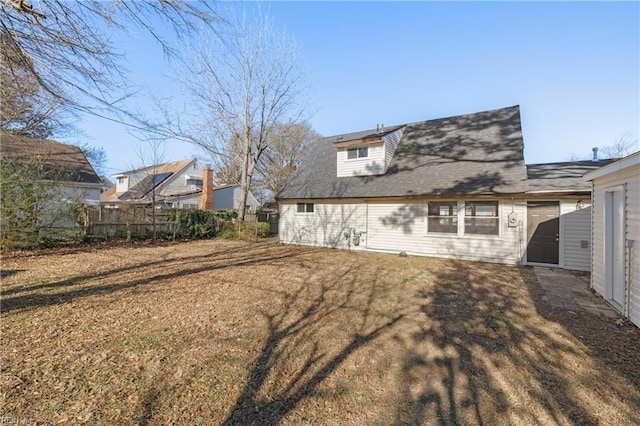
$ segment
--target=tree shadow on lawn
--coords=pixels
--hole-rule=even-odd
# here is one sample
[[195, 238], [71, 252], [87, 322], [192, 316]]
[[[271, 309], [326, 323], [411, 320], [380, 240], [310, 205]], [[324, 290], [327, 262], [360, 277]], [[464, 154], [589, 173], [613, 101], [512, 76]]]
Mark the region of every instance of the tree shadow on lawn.
[[[304, 284], [292, 292], [280, 291], [277, 297], [283, 302], [268, 311], [260, 312], [267, 326], [267, 336], [247, 380], [227, 418], [221, 424], [225, 426], [238, 425], [276, 425], [304, 399], [319, 392], [320, 385], [327, 379], [355, 352], [367, 346], [390, 330], [406, 316], [402, 313], [388, 316], [373, 313], [372, 306], [379, 295], [377, 279], [363, 280], [350, 268], [346, 268], [338, 278], [333, 271], [327, 272], [324, 277], [315, 277], [321, 284], [316, 296], [310, 296], [308, 292], [316, 292], [315, 287]], [[359, 321], [344, 324], [344, 336], [335, 340], [327, 332], [332, 333], [330, 325], [346, 313], [350, 319], [359, 318]], [[304, 300], [302, 310], [300, 300]]]
[[[598, 315], [582, 310], [569, 311], [568, 309], [552, 307], [545, 297], [546, 293], [540, 284], [534, 271], [530, 268], [522, 268], [522, 277], [534, 302], [536, 310], [545, 319], [559, 324], [589, 350], [590, 355], [598, 360], [603, 369], [613, 370], [625, 378], [640, 392], [640, 329], [629, 322], [623, 322], [616, 326], [616, 321], [603, 315]], [[604, 300], [599, 295], [593, 294], [594, 303], [604, 304]], [[589, 284], [584, 280], [584, 288], [589, 288]], [[637, 404], [640, 408], [640, 400]]]
[[640, 419], [631, 407], [640, 406], [640, 396], [632, 387], [612, 382], [607, 374], [592, 368], [602, 363], [604, 359], [591, 359], [591, 355], [556, 322], [539, 316], [529, 294], [530, 288], [521, 275], [521, 268], [468, 263], [454, 261], [433, 272], [437, 278], [436, 284], [417, 292], [416, 297], [421, 301], [422, 319], [420, 328], [404, 343], [406, 354], [404, 358], [400, 391], [403, 396], [397, 415], [397, 424], [491, 424], [510, 423], [559, 424], [566, 423], [590, 425], [601, 424], [604, 418], [594, 414], [602, 408], [613, 411], [631, 424]]
[[[234, 250], [224, 248], [197, 256], [187, 255], [164, 258], [152, 262], [138, 263], [119, 269], [79, 276], [64, 280], [3, 290], [2, 305], [2, 312], [7, 313], [15, 310], [35, 308], [70, 302], [75, 299], [116, 292], [135, 287], [161, 283], [190, 275], [232, 267], [257, 265], [293, 257], [298, 257], [317, 250], [312, 248], [306, 249], [269, 244], [257, 244], [251, 243]], [[81, 286], [70, 290], [51, 293], [33, 292], [33, 290], [58, 290], [59, 288]], [[126, 279], [127, 275], [131, 275], [135, 272], [143, 272], [149, 270], [144, 278]], [[104, 284], [91, 283], [95, 280], [110, 280], [115, 281]], [[27, 293], [7, 298], [7, 294]]]

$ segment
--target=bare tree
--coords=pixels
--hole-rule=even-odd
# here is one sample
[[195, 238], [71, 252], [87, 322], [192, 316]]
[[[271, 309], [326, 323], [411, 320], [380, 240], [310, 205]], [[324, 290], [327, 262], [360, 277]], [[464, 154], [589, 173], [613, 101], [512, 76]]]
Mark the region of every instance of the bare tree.
[[625, 132], [615, 139], [614, 143], [610, 145], [602, 147], [600, 149], [601, 156], [608, 158], [615, 158], [617, 159], [622, 158], [640, 150], [640, 146], [637, 138], [633, 136], [633, 134], [629, 132]]
[[265, 151], [257, 168], [258, 175], [264, 187], [274, 195], [279, 192], [299, 165], [306, 154], [311, 145], [315, 143], [320, 139], [320, 135], [312, 129], [308, 123], [303, 123], [292, 125], [278, 123], [270, 132], [270, 141]]
[[284, 127], [297, 125], [304, 109], [299, 102], [306, 83], [302, 72], [298, 46], [286, 34], [276, 31], [269, 16], [260, 12], [251, 15], [244, 11], [228, 20], [232, 24], [224, 37], [212, 37], [203, 33], [203, 41], [177, 69], [178, 78], [192, 97], [192, 103], [187, 109], [190, 114], [172, 114], [165, 108], [165, 137], [175, 137], [195, 143], [218, 160], [218, 165], [228, 166], [234, 164], [239, 164], [239, 183], [242, 189], [238, 215], [240, 220], [244, 220], [247, 196], [257, 166], [272, 139], [271, 132], [280, 122]]
[[7, 34], [0, 33], [0, 127], [2, 131], [38, 139], [46, 139], [51, 137], [54, 133], [59, 135], [67, 132], [70, 128], [68, 113], [60, 102], [44, 91], [30, 71], [33, 67], [33, 61], [26, 54], [10, 43]]
[[123, 119], [134, 119], [134, 115], [127, 113], [119, 103], [130, 94], [121, 60], [121, 54], [112, 41], [113, 34], [140, 28], [150, 34], [160, 45], [167, 56], [175, 53], [161, 29], [171, 27], [178, 40], [185, 40], [198, 32], [200, 28], [210, 26], [215, 16], [210, 6], [203, 0], [197, 3], [184, 0], [157, 1], [153, 0], [119, 1], [87, 0], [79, 1], [55, 0], [39, 1], [35, 6], [24, 0], [0, 0], [0, 34], [4, 49], [9, 48], [14, 55], [14, 60], [3, 64], [3, 81], [13, 81], [37, 86], [40, 93], [45, 94], [47, 98], [74, 109], [99, 115], [116, 112], [125, 115]]
[[[148, 166], [138, 170], [141, 172], [135, 176], [139, 183], [147, 183], [151, 188], [149, 193], [140, 195], [148, 196], [151, 202], [152, 214], [152, 242], [156, 243], [157, 237], [157, 186], [161, 181], [159, 174], [158, 166], [164, 162], [166, 151], [166, 143], [159, 140], [150, 140], [139, 144], [136, 148], [138, 158], [142, 164]], [[143, 192], [146, 188], [142, 188]]]

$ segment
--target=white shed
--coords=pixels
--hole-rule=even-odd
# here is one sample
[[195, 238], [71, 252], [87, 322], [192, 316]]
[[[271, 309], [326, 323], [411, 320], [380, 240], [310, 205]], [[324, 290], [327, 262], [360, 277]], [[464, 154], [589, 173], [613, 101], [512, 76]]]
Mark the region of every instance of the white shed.
[[591, 286], [624, 316], [640, 327], [640, 151], [585, 175], [585, 179], [592, 182], [592, 265]]

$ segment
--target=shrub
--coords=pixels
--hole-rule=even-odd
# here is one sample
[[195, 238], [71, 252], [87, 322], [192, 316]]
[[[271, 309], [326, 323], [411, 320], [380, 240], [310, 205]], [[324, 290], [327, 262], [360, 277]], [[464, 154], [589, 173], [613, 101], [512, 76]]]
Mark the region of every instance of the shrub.
[[258, 222], [241, 222], [239, 230], [240, 236], [245, 239], [254, 239], [256, 236], [256, 224], [257, 226], [257, 236], [260, 238], [264, 238], [268, 237], [269, 233], [270, 227], [268, 223]]
[[231, 221], [232, 219], [236, 219], [238, 215], [236, 210], [226, 210], [222, 209], [220, 210], [215, 210], [214, 215], [218, 218], [224, 221]]
[[223, 239], [233, 239], [238, 238], [238, 234], [236, 231], [232, 230], [224, 230], [218, 234], [218, 238]]
[[183, 210], [177, 209], [171, 211], [169, 218], [174, 224], [174, 237], [191, 238], [210, 238], [214, 236], [216, 232], [215, 223], [216, 219], [213, 213], [209, 211], [197, 209], [193, 209]]

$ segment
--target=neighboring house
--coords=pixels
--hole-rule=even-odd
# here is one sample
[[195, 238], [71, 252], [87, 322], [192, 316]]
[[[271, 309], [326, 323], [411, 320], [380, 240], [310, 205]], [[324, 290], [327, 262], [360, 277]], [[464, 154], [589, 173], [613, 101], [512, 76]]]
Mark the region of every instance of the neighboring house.
[[[113, 175], [116, 181], [114, 186], [102, 194], [100, 203], [109, 205], [132, 204], [150, 204], [154, 196], [158, 205], [173, 208], [201, 208], [203, 190], [206, 194], [207, 179], [203, 177], [208, 169], [201, 167], [196, 158], [149, 166]], [[213, 206], [216, 210], [237, 208], [240, 190], [238, 185], [225, 185], [217, 187], [213, 186], [213, 176], [211, 178]], [[253, 209], [257, 208], [257, 202], [250, 192], [249, 197]]]
[[64, 144], [51, 140], [44, 140], [15, 135], [2, 132], [0, 136], [0, 153], [1, 161], [12, 161], [24, 164], [30, 167], [38, 167], [42, 168], [43, 181], [52, 181], [52, 186], [61, 191], [59, 198], [61, 202], [92, 202], [100, 199], [100, 190], [104, 185], [80, 148], [76, 146]]
[[591, 182], [593, 206], [592, 215], [592, 262], [591, 287], [605, 298], [616, 309], [640, 328], [640, 151], [585, 175], [585, 179]]
[[101, 204], [151, 204], [154, 196], [157, 204], [170, 207], [183, 208], [199, 208], [203, 187], [203, 171], [196, 158], [183, 160], [148, 166], [120, 173], [114, 174], [115, 185], [101, 195]]
[[[241, 187], [237, 184], [233, 184], [229, 185], [222, 185], [214, 188], [214, 204], [216, 209], [238, 210], [240, 204], [241, 192]], [[246, 203], [246, 209], [249, 210], [256, 211], [260, 206], [260, 204], [252, 193], [249, 191]]]
[[284, 243], [390, 252], [514, 264], [543, 264], [585, 270], [589, 267], [589, 229], [581, 227], [586, 213], [573, 213], [589, 205], [590, 190], [579, 177], [596, 163], [580, 162], [525, 166], [519, 106], [508, 108], [364, 131], [325, 138], [313, 147], [297, 171], [276, 197], [280, 207], [279, 239]]

